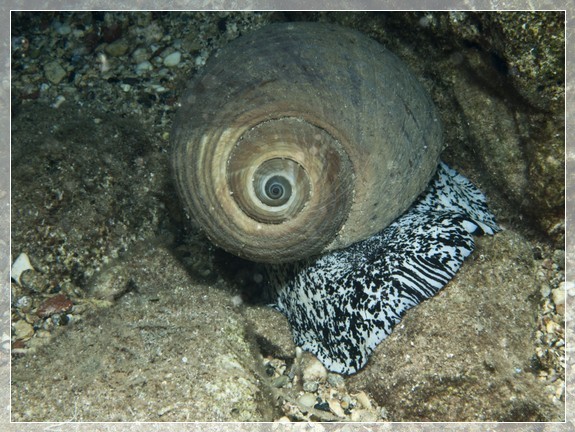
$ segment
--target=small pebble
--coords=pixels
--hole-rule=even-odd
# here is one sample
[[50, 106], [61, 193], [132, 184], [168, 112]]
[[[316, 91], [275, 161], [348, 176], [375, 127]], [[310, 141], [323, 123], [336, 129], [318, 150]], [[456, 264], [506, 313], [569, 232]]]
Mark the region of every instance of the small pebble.
[[231, 298], [231, 302], [234, 307], [239, 307], [244, 303], [242, 298], [241, 295], [236, 295]]
[[121, 264], [118, 264], [107, 268], [100, 272], [92, 279], [88, 288], [91, 295], [99, 299], [111, 301], [119, 298], [133, 287], [130, 284], [129, 269]]
[[303, 371], [303, 381], [306, 382], [311, 381], [322, 382], [326, 380], [327, 376], [327, 370], [320, 361], [314, 358], [305, 368]]
[[179, 51], [175, 51], [164, 58], [163, 64], [167, 67], [172, 67], [177, 66], [180, 62], [181, 58], [181, 54]]
[[341, 418], [345, 418], [346, 416], [343, 409], [338, 401], [334, 399], [329, 399], [328, 404], [332, 413]]
[[23, 36], [12, 36], [11, 40], [11, 44], [12, 52], [19, 51], [17, 50], [27, 51], [29, 47], [29, 42], [27, 38]]
[[552, 299], [556, 306], [559, 305], [564, 305], [565, 303], [565, 294], [564, 285], [562, 286], [560, 285], [559, 287], [551, 291]]
[[129, 42], [125, 39], [119, 39], [107, 45], [104, 50], [107, 54], [113, 57], [118, 57], [122, 56], [127, 52], [129, 48]]
[[316, 392], [318, 389], [319, 385], [317, 382], [313, 381], [307, 381], [309, 382], [304, 382], [303, 386], [303, 390], [309, 392]]
[[148, 71], [151, 71], [153, 68], [152, 64], [148, 61], [147, 60], [142, 62], [141, 62], [136, 65], [135, 72], [139, 75], [140, 75]]
[[102, 38], [106, 43], [111, 43], [117, 40], [121, 37], [123, 32], [122, 27], [119, 23], [115, 22], [111, 22], [106, 26], [102, 30]]
[[369, 411], [365, 410], [354, 410], [351, 415], [351, 420], [354, 422], [376, 422], [377, 418], [374, 414]]
[[382, 407], [380, 411], [381, 418], [384, 420], [387, 420], [388, 418], [388, 413], [385, 407]]
[[51, 104], [51, 107], [56, 109], [60, 107], [60, 106], [66, 99], [64, 96], [60, 95], [58, 95], [55, 100], [54, 103]]
[[157, 93], [162, 93], [167, 91], [168, 90], [164, 87], [160, 85], [153, 84], [153, 85], [148, 86]]
[[19, 298], [18, 298], [15, 303], [16, 308], [20, 309], [21, 311], [25, 312], [29, 311], [30, 308], [32, 304], [32, 301], [31, 297], [27, 296], [23, 296]]
[[151, 10], [146, 12], [140, 12], [134, 15], [136, 22], [137, 25], [144, 28], [150, 25], [152, 21], [153, 17]]
[[368, 409], [368, 410], [372, 408], [371, 403], [366, 393], [362, 391], [360, 391], [360, 392], [352, 396], [354, 396], [355, 397], [359, 404], [361, 404], [364, 408]]
[[132, 54], [132, 60], [137, 64], [141, 63], [145, 61], [149, 60], [149, 55], [148, 51], [144, 48], [137, 48]]
[[331, 387], [339, 387], [344, 385], [344, 379], [342, 375], [332, 373], [328, 373], [327, 380]]
[[43, 301], [37, 309], [36, 314], [38, 317], [43, 318], [56, 314], [67, 312], [71, 309], [73, 305], [72, 301], [67, 298], [64, 294], [59, 294]]
[[196, 57], [195, 61], [195, 65], [199, 67], [205, 65], [207, 59], [207, 55], [206, 53], [202, 53], [200, 56]]
[[34, 329], [32, 325], [27, 322], [23, 320], [20, 320], [12, 324], [13, 332], [13, 336], [15, 340], [25, 340], [31, 338], [34, 334]]
[[546, 326], [546, 330], [548, 334], [552, 334], [559, 331], [562, 328], [558, 324], [551, 320], [547, 322]]
[[324, 401], [324, 402], [315, 403], [314, 408], [322, 411], [330, 412], [330, 408], [328, 402], [327, 402]]
[[565, 251], [559, 249], [554, 251], [553, 256], [553, 260], [556, 265], [557, 263], [558, 268], [562, 270], [564, 269], [565, 265]]
[[44, 73], [46, 77], [51, 83], [55, 84], [59, 84], [62, 80], [67, 74], [63, 67], [62, 67], [58, 61], [52, 61], [44, 65]]
[[277, 388], [281, 388], [284, 387], [290, 382], [289, 378], [285, 375], [281, 375], [272, 381], [272, 386]]
[[316, 396], [310, 393], [304, 393], [303, 395], [298, 398], [298, 402], [305, 407], [309, 408], [313, 407], [316, 403]]
[[11, 278], [21, 285], [21, 275], [26, 271], [30, 270], [34, 270], [26, 253], [21, 253], [14, 262], [11, 267]]

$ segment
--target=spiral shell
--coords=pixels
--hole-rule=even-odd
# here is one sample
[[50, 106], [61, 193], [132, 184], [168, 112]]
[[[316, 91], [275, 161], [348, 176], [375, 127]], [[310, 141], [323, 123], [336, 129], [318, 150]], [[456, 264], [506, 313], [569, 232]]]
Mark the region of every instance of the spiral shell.
[[184, 94], [172, 131], [172, 162], [178, 191], [190, 215], [216, 245], [244, 258], [265, 262], [288, 262], [348, 246], [383, 229], [407, 209], [426, 186], [436, 169], [442, 144], [441, 127], [435, 107], [423, 88], [400, 60], [378, 43], [355, 31], [337, 26], [317, 23], [284, 23], [270, 25], [233, 41], [209, 61]]

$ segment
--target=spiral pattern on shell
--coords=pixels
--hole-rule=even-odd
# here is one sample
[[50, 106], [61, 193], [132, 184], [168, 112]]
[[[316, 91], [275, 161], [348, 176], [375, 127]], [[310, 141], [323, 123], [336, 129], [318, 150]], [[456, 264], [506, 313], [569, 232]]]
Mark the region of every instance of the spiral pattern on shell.
[[283, 23], [270, 25], [234, 40], [209, 61], [184, 94], [172, 131], [172, 162], [178, 190], [190, 216], [215, 244], [241, 257], [264, 262], [283, 262], [297, 260], [350, 245], [383, 229], [406, 210], [427, 185], [437, 166], [442, 143], [441, 128], [437, 113], [427, 93], [399, 59], [379, 44], [358, 32], [333, 25], [313, 23]]

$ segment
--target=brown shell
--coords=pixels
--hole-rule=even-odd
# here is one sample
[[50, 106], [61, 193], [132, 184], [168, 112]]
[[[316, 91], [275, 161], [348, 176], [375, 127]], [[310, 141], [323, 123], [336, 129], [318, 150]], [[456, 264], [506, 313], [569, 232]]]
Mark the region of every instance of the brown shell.
[[284, 23], [270, 25], [233, 41], [209, 61], [184, 95], [174, 123], [172, 162], [178, 189], [189, 214], [216, 245], [247, 259], [266, 262], [291, 261], [350, 245], [383, 229], [408, 208], [425, 187], [436, 169], [442, 144], [441, 127], [437, 112], [428, 95], [403, 63], [384, 47], [358, 32], [337, 26], [317, 23]]

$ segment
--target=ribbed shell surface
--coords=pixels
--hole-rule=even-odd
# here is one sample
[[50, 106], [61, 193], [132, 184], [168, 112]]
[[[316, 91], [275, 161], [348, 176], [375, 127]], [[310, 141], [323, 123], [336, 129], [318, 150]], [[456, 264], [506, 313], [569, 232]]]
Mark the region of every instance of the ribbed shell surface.
[[172, 162], [178, 190], [189, 214], [216, 245], [245, 258], [265, 262], [287, 262], [348, 246], [383, 229], [404, 212], [423, 190], [436, 170], [442, 145], [441, 127], [437, 112], [427, 93], [401, 60], [381, 45], [358, 32], [334, 25], [315, 23], [282, 23], [270, 25], [234, 40], [212, 58], [192, 81], [181, 102], [172, 131]]

